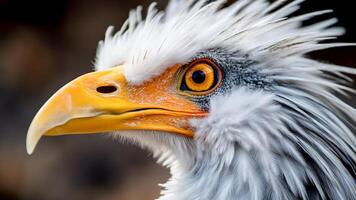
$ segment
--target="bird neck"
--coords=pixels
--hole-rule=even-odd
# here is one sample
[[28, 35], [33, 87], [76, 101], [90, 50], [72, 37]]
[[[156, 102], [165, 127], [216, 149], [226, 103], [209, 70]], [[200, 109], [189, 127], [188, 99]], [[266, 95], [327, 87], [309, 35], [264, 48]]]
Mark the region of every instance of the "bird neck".
[[[167, 183], [163, 184], [164, 189], [161, 193], [162, 195], [158, 200], [181, 200], [194, 199], [198, 200], [213, 199], [235, 200], [236, 199], [291, 199], [289, 197], [298, 198], [291, 193], [290, 189], [282, 184], [287, 184], [281, 174], [284, 170], [288, 172], [288, 168], [270, 167], [266, 167], [266, 162], [273, 159], [266, 157], [263, 160], [256, 151], [245, 151], [238, 148], [227, 148], [225, 152], [204, 151], [199, 145], [183, 155], [180, 151], [172, 153], [168, 159], [172, 161], [166, 166], [170, 167], [172, 176]], [[288, 163], [290, 168], [304, 174], [306, 173], [302, 165], [295, 163]], [[302, 182], [302, 178], [297, 175], [289, 181]], [[320, 199], [316, 195], [313, 199]], [[268, 193], [268, 197], [264, 196]]]
[[[167, 183], [161, 185], [166, 189], [161, 192], [162, 196], [158, 200], [169, 200], [206, 199], [227, 199], [225, 200], [233, 199], [238, 195], [233, 193], [238, 188], [243, 186], [239, 186], [240, 181], [238, 180], [240, 176], [235, 171], [232, 166], [229, 166], [222, 162], [223, 159], [219, 159], [213, 158], [213, 155], [189, 155], [191, 156], [182, 156], [182, 159], [176, 158], [174, 163], [169, 166], [171, 171], [172, 176]], [[187, 157], [191, 158], [187, 161]]]

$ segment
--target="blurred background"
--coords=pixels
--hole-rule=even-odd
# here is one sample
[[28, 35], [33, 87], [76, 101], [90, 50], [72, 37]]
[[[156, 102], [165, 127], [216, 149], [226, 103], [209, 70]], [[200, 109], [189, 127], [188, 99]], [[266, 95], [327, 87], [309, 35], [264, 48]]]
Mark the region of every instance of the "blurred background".
[[[94, 135], [48, 138], [41, 141], [34, 155], [28, 156], [25, 149], [25, 140], [27, 129], [33, 116], [47, 98], [65, 83], [82, 74], [93, 70], [92, 66], [98, 41], [103, 39], [106, 28], [110, 25], [114, 25], [118, 28], [125, 20], [129, 10], [141, 4], [147, 7], [151, 1], [145, 0], [89, 0], [85, 1], [75, 0], [30, 1], [10, 0], [0, 0], [0, 200], [60, 200], [64, 199], [75, 200], [115, 200], [154, 199], [159, 196], [159, 189], [158, 183], [164, 183], [169, 176], [168, 171], [155, 163], [150, 154], [131, 145], [120, 143], [105, 135]], [[334, 13], [329, 16], [336, 16], [340, 20], [339, 24], [347, 29], [347, 34], [339, 40], [345, 42], [356, 42], [356, 13], [350, 0], [308, 0], [303, 6], [301, 12], [305, 12], [323, 9], [334, 9]], [[356, 47], [334, 49], [313, 53], [311, 57], [342, 65], [356, 66]], [[163, 9], [168, 1], [158, 0], [159, 7]], [[355, 105], [356, 98], [352, 97], [346, 100]]]

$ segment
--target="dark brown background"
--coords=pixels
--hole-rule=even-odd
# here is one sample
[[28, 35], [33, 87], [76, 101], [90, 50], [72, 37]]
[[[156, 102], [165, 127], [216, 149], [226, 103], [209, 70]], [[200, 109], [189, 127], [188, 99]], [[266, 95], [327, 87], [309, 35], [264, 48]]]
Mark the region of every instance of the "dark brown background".
[[[169, 171], [155, 164], [148, 153], [130, 145], [120, 143], [102, 135], [78, 136], [47, 138], [41, 141], [34, 155], [30, 157], [26, 154], [25, 147], [26, 131], [34, 114], [50, 95], [65, 83], [82, 74], [91, 71], [97, 43], [104, 36], [104, 32], [108, 25], [120, 26], [126, 18], [128, 10], [140, 4], [147, 6], [150, 1], [142, 0], [101, 0], [80, 1], [76, 0], [50, 1], [0, 0], [0, 200], [60, 200], [64, 199], [77, 200], [110, 200], [153, 199], [158, 197], [159, 191], [157, 184], [165, 182]], [[347, 34], [339, 41], [356, 42], [356, 12], [350, 0], [309, 0], [304, 4], [302, 12], [331, 8], [335, 10], [334, 15], [341, 19], [339, 24], [347, 28]], [[311, 56], [327, 61], [350, 66], [356, 66], [356, 49], [351, 47], [318, 52]], [[162, 9], [165, 5], [166, 1], [157, 1]], [[348, 100], [354, 103], [355, 97]]]

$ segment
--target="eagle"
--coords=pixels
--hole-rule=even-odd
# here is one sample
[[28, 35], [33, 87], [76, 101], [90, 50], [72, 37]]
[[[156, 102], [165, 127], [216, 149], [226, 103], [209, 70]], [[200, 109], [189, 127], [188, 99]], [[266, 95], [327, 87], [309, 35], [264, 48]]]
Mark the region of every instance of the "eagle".
[[120, 30], [114, 31], [113, 26], [107, 29], [104, 40], [99, 42], [95, 64], [95, 71], [76, 78], [56, 92], [43, 106], [35, 116], [29, 128], [27, 138], [27, 150], [30, 155], [42, 136], [108, 132], [116, 138], [130, 142], [148, 150], [159, 163], [169, 168], [172, 176], [162, 187], [161, 200], [356, 200], [356, 139], [355, 135], [356, 109], [343, 100], [355, 91], [349, 86], [352, 81], [350, 75], [356, 75], [355, 69], [310, 59], [309, 53], [330, 48], [356, 45], [349, 43], [341, 43], [333, 40], [344, 33], [344, 28], [335, 26], [337, 19], [333, 18], [312, 23], [304, 23], [318, 16], [330, 13], [330, 10], [318, 11], [299, 15], [295, 14], [299, 9], [303, 0], [278, 0], [271, 2], [264, 0], [240, 0], [229, 4], [223, 0], [170, 0], [166, 9], [161, 12], [153, 2], [146, 11], [140, 6], [130, 12], [129, 17]]

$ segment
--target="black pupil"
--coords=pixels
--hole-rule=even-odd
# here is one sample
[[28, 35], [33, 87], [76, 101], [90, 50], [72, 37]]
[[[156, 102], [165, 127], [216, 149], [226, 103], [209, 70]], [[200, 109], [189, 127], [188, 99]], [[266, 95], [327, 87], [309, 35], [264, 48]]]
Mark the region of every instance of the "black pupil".
[[206, 78], [205, 73], [203, 71], [199, 70], [195, 71], [192, 75], [192, 80], [196, 83], [200, 84], [204, 82]]

